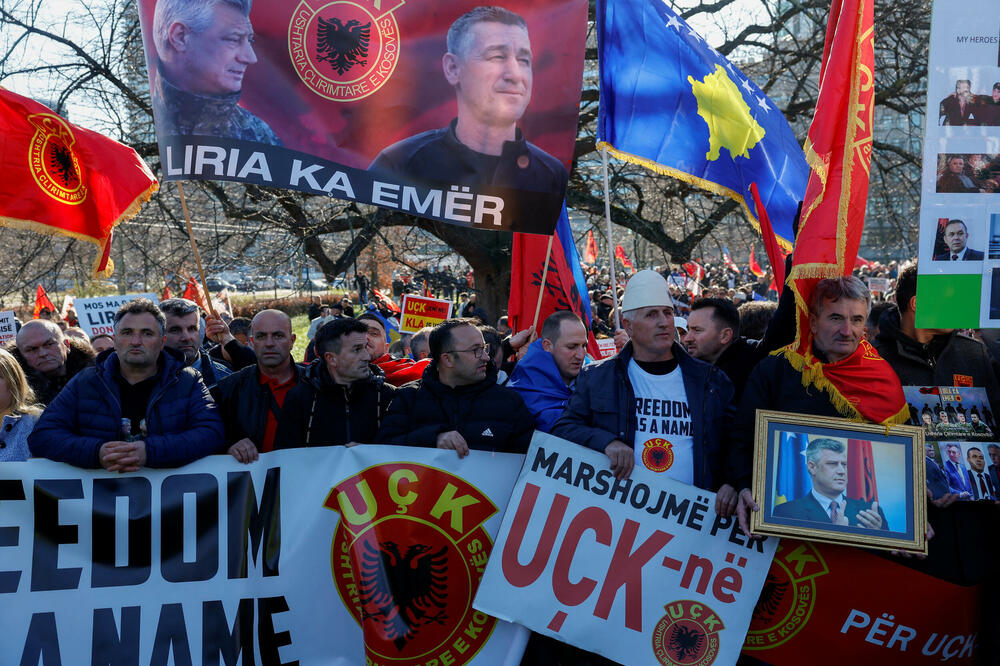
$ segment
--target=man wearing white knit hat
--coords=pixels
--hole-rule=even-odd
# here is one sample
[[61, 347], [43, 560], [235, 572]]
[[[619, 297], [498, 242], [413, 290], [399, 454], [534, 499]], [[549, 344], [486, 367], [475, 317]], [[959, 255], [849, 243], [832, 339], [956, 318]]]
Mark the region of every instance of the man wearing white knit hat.
[[[622, 305], [622, 324], [631, 339], [615, 357], [584, 368], [578, 379], [575, 391], [552, 433], [606, 454], [617, 479], [628, 479], [635, 465], [643, 465], [654, 472], [713, 492], [747, 470], [732, 468], [737, 464], [724, 445], [723, 426], [731, 412], [732, 384], [722, 371], [690, 356], [675, 338], [674, 305], [665, 279], [654, 270], [641, 270], [627, 282]], [[719, 513], [732, 514], [735, 502], [716, 503]]]

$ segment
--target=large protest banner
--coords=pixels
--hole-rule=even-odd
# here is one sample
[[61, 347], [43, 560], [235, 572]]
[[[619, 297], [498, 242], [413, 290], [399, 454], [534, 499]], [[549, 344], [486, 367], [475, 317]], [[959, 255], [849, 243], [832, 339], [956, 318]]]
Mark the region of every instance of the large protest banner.
[[208, 15], [196, 15], [176, 0], [140, 0], [140, 14], [164, 180], [215, 179], [280, 187], [372, 204], [438, 220], [477, 228], [551, 234], [562, 207], [577, 129], [588, 5], [584, 0], [511, 0], [503, 6], [523, 18], [526, 29], [507, 13], [457, 27], [450, 47], [464, 57], [449, 57], [446, 35], [456, 19], [481, 4], [470, 0], [374, 0], [319, 2], [308, 0], [246, 4], [248, 18], [237, 8], [241, 3], [216, 5]]
[[919, 265], [916, 318], [918, 328], [1000, 328], [1000, 102], [998, 44], [1000, 17], [992, 0], [969, 0], [959, 3], [933, 3], [927, 83], [927, 101], [918, 250]]
[[451, 451], [379, 446], [286, 450], [265, 454], [253, 465], [240, 465], [228, 456], [214, 456], [182, 468], [123, 475], [75, 468], [45, 460], [0, 465], [0, 621], [4, 628], [0, 664], [152, 663], [195, 664], [271, 664], [350, 665], [501, 664], [519, 661], [527, 631], [473, 610], [470, 604], [523, 456], [474, 452], [462, 461]]
[[879, 663], [885, 666], [951, 663], [978, 663], [978, 587], [958, 586], [905, 567], [891, 555], [873, 553], [862, 549], [784, 539], [780, 543], [758, 603], [743, 652], [775, 666], [798, 666], [808, 654], [808, 663], [818, 666]]
[[90, 337], [101, 334], [113, 334], [114, 315], [122, 305], [137, 298], [146, 298], [157, 304], [159, 300], [155, 293], [143, 293], [87, 298], [78, 298], [73, 301], [80, 328]]
[[734, 519], [719, 517], [714, 510], [714, 494], [636, 467], [629, 480], [615, 481], [604, 455], [537, 431], [514, 490], [474, 605], [477, 609], [632, 666], [679, 664], [733, 664], [737, 659], [777, 544], [774, 538], [751, 542], [740, 533]]

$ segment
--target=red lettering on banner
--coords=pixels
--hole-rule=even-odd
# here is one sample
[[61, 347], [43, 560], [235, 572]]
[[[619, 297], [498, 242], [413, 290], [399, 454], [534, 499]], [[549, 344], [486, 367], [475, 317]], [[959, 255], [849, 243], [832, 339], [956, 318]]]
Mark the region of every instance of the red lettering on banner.
[[511, 525], [510, 532], [504, 545], [501, 562], [504, 575], [508, 582], [516, 587], [525, 587], [535, 582], [544, 570], [554, 546], [555, 541], [569, 502], [569, 497], [556, 493], [534, 554], [527, 565], [520, 565], [518, 554], [540, 490], [539, 485], [527, 483]]
[[625, 586], [625, 626], [636, 631], [642, 631], [642, 568], [672, 539], [674, 535], [657, 530], [633, 552], [632, 547], [638, 532], [639, 522], [627, 519], [611, 560], [594, 612], [594, 616], [607, 619], [619, 589]]
[[585, 577], [575, 584], [569, 580], [569, 573], [572, 560], [584, 532], [588, 530], [594, 530], [596, 542], [606, 546], [611, 546], [613, 535], [613, 526], [610, 517], [606, 511], [598, 507], [588, 507], [576, 515], [568, 527], [558, 554], [553, 572], [552, 588], [558, 600], [568, 606], [576, 606], [583, 603], [591, 594], [597, 585], [597, 580]]

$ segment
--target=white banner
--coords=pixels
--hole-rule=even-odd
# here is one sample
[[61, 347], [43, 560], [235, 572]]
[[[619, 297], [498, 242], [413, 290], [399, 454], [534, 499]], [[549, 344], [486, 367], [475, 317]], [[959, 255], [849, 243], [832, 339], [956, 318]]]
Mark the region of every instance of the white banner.
[[715, 495], [636, 466], [629, 480], [615, 481], [605, 455], [537, 431], [514, 491], [473, 607], [628, 665], [736, 664], [778, 541], [774, 538], [750, 542], [741, 534], [734, 519], [718, 517], [714, 510]]
[[15, 314], [13, 310], [0, 311], [0, 345], [6, 344], [9, 341], [14, 339], [16, 335], [15, 324]]
[[74, 303], [80, 328], [90, 337], [101, 334], [113, 334], [113, 321], [115, 313], [125, 303], [140, 297], [158, 303], [158, 297], [152, 293], [141, 293], [89, 298], [76, 298]]
[[121, 474], [84, 470], [45, 460], [0, 464], [0, 664], [253, 664], [442, 666], [517, 664], [528, 632], [473, 610], [470, 605], [523, 456], [475, 452], [460, 461], [453, 451], [381, 446], [289, 449], [262, 455], [257, 463], [242, 466], [227, 456], [213, 456], [180, 469]]

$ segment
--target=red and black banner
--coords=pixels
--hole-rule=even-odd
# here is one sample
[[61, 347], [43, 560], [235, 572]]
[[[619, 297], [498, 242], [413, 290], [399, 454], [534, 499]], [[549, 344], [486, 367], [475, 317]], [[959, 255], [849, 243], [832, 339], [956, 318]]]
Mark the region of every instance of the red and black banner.
[[[254, 3], [247, 17], [233, 4], [216, 5], [197, 16], [186, 16], [183, 4], [169, 0], [141, 0], [140, 11], [164, 180], [211, 179], [280, 187], [369, 204], [475, 228], [551, 234], [562, 205], [577, 128], [588, 4], [582, 0], [509, 1], [499, 15], [477, 16], [462, 29], [455, 21], [479, 5], [468, 0], [348, 0]], [[448, 55], [447, 33], [456, 24], [452, 47], [457, 56]]]

